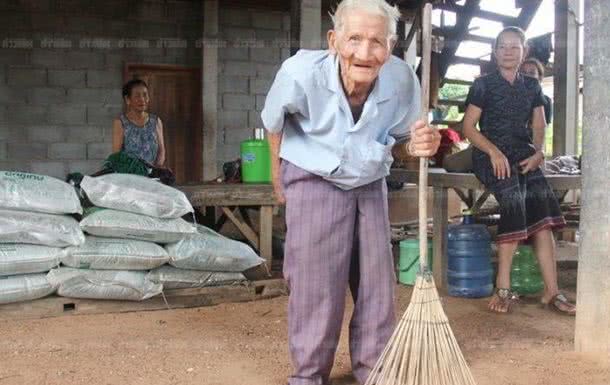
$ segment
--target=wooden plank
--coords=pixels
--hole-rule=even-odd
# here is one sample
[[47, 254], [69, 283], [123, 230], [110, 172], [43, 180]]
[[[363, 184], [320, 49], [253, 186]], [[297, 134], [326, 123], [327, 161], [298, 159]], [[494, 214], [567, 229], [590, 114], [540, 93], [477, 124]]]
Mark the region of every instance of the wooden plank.
[[465, 101], [459, 100], [439, 99], [436, 104], [438, 105], [455, 106], [459, 106], [457, 107], [463, 106], [465, 105]]
[[447, 239], [448, 217], [448, 189], [443, 187], [434, 187], [433, 224], [433, 274], [436, 285], [439, 289], [446, 290], [447, 286], [447, 280], [446, 276], [447, 270]]
[[267, 184], [197, 184], [193, 185], [184, 185], [177, 187], [186, 194], [193, 206], [248, 206], [275, 205], [276, 203], [271, 185]]
[[461, 85], [470, 86], [474, 83], [471, 81], [464, 80], [458, 79], [451, 79], [445, 78], [442, 84], [452, 84]]
[[[463, 188], [475, 190], [483, 190], [485, 189], [481, 182], [477, 179], [475, 175], [470, 173], [460, 173], [438, 172], [434, 169], [430, 169], [430, 173], [428, 179], [430, 186], [439, 187], [456, 188]], [[581, 177], [578, 175], [547, 175], [546, 178], [552, 188], [558, 190], [568, 190], [579, 189], [581, 184]], [[392, 169], [388, 180], [405, 183], [418, 183], [418, 171], [399, 169]]]
[[250, 282], [244, 285], [236, 285], [202, 288], [169, 290], [165, 291], [166, 303], [161, 295], [142, 301], [125, 301], [80, 299], [52, 296], [32, 301], [10, 304], [0, 305], [0, 320], [42, 318], [70, 315], [78, 315], [129, 312], [140, 311], [167, 310], [169, 304], [169, 309], [186, 308], [215, 305], [225, 303], [253, 301], [271, 298], [287, 294], [286, 284], [283, 278]]
[[[217, 141], [218, 121], [218, 75], [219, 71], [218, 58], [218, 48], [216, 44], [202, 44], [202, 88], [203, 124], [203, 150], [201, 155], [203, 164], [203, 171], [202, 180], [212, 180], [216, 178], [217, 174], [217, 150], [216, 145]], [[218, 38], [219, 24], [219, 0], [202, 0], [203, 14], [203, 35], [206, 40], [213, 41]]]
[[271, 270], [272, 266], [272, 243], [273, 221], [273, 206], [261, 206], [260, 210], [259, 235], [259, 252], [261, 257], [265, 259], [268, 269]]
[[232, 210], [227, 207], [221, 207], [223, 212], [247, 239], [256, 249], [259, 249], [259, 239], [257, 234], [244, 222], [238, 219], [232, 211]]

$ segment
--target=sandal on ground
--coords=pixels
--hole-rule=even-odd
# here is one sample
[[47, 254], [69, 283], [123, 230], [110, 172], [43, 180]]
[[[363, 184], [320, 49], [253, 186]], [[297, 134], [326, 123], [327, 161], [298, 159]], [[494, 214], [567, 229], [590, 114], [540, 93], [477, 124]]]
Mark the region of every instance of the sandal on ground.
[[511, 309], [512, 305], [518, 300], [518, 296], [509, 289], [505, 288], [496, 288], [491, 301], [488, 306], [491, 311], [497, 313], [508, 313]]
[[558, 293], [550, 299], [549, 303], [541, 303], [544, 308], [552, 310], [562, 315], [575, 316], [576, 312], [576, 306], [570, 302], [568, 300], [562, 293]]

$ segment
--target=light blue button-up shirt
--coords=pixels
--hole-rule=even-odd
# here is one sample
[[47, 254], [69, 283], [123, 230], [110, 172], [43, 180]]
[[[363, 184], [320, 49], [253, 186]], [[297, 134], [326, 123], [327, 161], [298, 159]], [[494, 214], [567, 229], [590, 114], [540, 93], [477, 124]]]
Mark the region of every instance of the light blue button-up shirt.
[[264, 126], [271, 133], [283, 132], [280, 157], [303, 169], [320, 176], [339, 187], [346, 190], [370, 183], [388, 175], [393, 160], [391, 150], [394, 143], [409, 139], [409, 127], [420, 116], [420, 86], [414, 71], [407, 63], [393, 56], [382, 66], [377, 80], [365, 103], [359, 120], [355, 122], [340, 81], [338, 58], [328, 51], [301, 50], [283, 63], [267, 95], [265, 105], [261, 115]]

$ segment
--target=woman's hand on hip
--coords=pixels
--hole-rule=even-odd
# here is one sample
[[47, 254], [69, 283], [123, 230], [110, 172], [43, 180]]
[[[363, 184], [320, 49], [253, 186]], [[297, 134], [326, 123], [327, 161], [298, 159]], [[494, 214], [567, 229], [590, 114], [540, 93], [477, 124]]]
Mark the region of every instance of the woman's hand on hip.
[[433, 156], [437, 152], [440, 145], [441, 136], [437, 129], [431, 127], [422, 120], [417, 120], [411, 127], [411, 139], [407, 144], [407, 151], [411, 156], [420, 157], [428, 157]]
[[502, 179], [510, 178], [511, 170], [509, 161], [506, 157], [498, 148], [492, 150], [489, 154], [495, 176], [499, 179], [504, 180]]
[[531, 171], [538, 169], [544, 160], [544, 156], [542, 151], [537, 151], [535, 154], [525, 159], [520, 162], [521, 170], [522, 174], [525, 174]]

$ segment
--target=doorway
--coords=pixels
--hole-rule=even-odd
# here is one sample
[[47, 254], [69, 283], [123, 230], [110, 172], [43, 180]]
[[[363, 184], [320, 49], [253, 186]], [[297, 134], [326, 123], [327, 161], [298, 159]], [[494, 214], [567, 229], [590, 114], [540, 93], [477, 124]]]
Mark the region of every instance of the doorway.
[[158, 115], [164, 124], [164, 138], [166, 150], [166, 166], [172, 169], [175, 175], [177, 184], [202, 181], [202, 158], [203, 140], [202, 129], [201, 70], [197, 68], [168, 65], [126, 64], [124, 75], [125, 81], [136, 78], [144, 80], [148, 84], [150, 100], [150, 112]]

